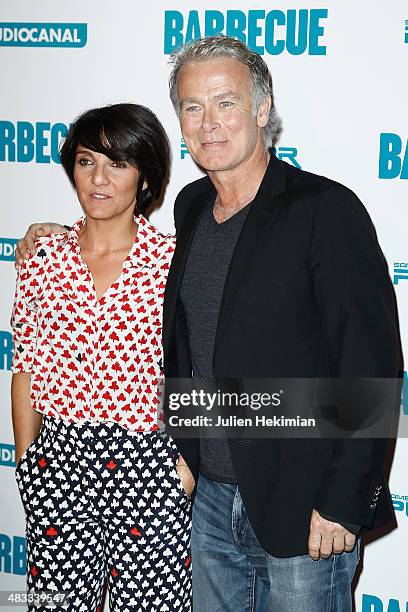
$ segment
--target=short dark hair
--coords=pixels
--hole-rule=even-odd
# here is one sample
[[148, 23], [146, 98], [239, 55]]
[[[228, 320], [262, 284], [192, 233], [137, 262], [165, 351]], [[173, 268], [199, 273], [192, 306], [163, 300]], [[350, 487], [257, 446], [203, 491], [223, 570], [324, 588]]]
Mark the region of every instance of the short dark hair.
[[[138, 168], [139, 174], [136, 196], [136, 211], [144, 213], [152, 201], [159, 199], [170, 168], [170, 147], [167, 135], [161, 123], [152, 111], [141, 105], [126, 103], [122, 103], [89, 110], [80, 115], [71, 125], [65, 140], [60, 150], [60, 159], [71, 183], [75, 187], [74, 172], [76, 151], [78, 144], [97, 153], [102, 153], [114, 161], [125, 161]], [[143, 185], [146, 180], [148, 187], [143, 190]]]

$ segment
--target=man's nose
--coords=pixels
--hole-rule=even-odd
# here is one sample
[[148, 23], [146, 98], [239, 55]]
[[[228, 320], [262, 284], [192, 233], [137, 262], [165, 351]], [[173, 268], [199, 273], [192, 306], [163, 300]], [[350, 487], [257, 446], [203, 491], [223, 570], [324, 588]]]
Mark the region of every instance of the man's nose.
[[219, 123], [217, 119], [216, 113], [212, 107], [205, 107], [203, 111], [202, 118], [202, 127], [205, 132], [210, 132], [216, 128], [219, 127]]

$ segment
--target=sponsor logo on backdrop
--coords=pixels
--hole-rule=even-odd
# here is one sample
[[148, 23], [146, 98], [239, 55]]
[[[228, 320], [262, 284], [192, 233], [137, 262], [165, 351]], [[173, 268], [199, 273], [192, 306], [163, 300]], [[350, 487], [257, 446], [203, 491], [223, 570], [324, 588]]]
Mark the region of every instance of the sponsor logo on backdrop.
[[26, 542], [24, 537], [18, 536], [10, 536], [6, 534], [0, 533], [0, 572], [8, 574], [25, 575], [26, 565]]
[[1, 330], [0, 333], [0, 370], [11, 370], [12, 358], [13, 346], [12, 335], [10, 332]]
[[408, 495], [399, 494], [395, 493], [391, 493], [392, 500], [394, 509], [397, 513], [397, 518], [400, 516], [408, 517]]
[[18, 240], [13, 238], [0, 238], [0, 261], [14, 261], [15, 257], [15, 251]]
[[380, 179], [393, 179], [397, 178], [404, 179], [408, 179], [408, 139], [404, 139], [397, 134], [393, 133], [380, 133], [379, 160], [379, 173], [378, 175]]
[[362, 608], [361, 612], [408, 612], [408, 602], [404, 602], [400, 600], [392, 598], [389, 599], [369, 594], [362, 594]]
[[407, 43], [408, 43], [408, 20], [405, 20], [405, 31], [404, 42]]
[[87, 42], [87, 24], [83, 23], [50, 23], [0, 22], [0, 46], [47, 47], [84, 47]]
[[[279, 159], [284, 160], [289, 162], [297, 168], [301, 168], [301, 167], [297, 159], [298, 149], [294, 147], [287, 147], [281, 146], [277, 148], [273, 147], [272, 151]], [[189, 155], [189, 152], [183, 138], [181, 138], [180, 158], [183, 160]]]
[[397, 285], [398, 285], [400, 280], [407, 280], [408, 278], [408, 263], [406, 262], [395, 262], [394, 264], [394, 268], [393, 283]]
[[15, 458], [15, 445], [0, 443], [0, 466], [9, 467], [16, 467]]
[[168, 55], [183, 44], [204, 36], [223, 34], [242, 40], [254, 51], [260, 54], [278, 55], [285, 52], [291, 55], [326, 55], [326, 47], [324, 42], [325, 27], [329, 9], [319, 8], [315, 9], [263, 10], [251, 10], [247, 11], [235, 10], [220, 11], [216, 10], [193, 10], [184, 12], [172, 10], [165, 11], [164, 28], [164, 53]]
[[0, 162], [11, 162], [60, 163], [59, 156], [59, 147], [63, 138], [66, 136], [69, 127], [63, 123], [38, 122], [34, 123], [26, 121], [21, 121], [13, 122], [4, 120], [0, 120]]

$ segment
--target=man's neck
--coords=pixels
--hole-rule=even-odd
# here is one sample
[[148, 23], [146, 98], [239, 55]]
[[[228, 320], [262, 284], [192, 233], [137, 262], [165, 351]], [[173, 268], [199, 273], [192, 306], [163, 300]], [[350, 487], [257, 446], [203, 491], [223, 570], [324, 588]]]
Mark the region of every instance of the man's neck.
[[217, 192], [217, 204], [220, 209], [231, 210], [237, 212], [248, 204], [257, 192], [265, 174], [269, 161], [270, 156], [267, 150], [255, 151], [253, 155], [240, 166], [232, 170], [209, 172], [208, 175], [214, 185]]

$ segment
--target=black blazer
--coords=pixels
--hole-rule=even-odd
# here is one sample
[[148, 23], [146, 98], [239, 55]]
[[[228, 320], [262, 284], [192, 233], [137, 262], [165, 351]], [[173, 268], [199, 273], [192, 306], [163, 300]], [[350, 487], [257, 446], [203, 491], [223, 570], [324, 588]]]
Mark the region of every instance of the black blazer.
[[[213, 360], [213, 375], [218, 378], [257, 377], [311, 377], [397, 377], [402, 364], [394, 295], [385, 260], [377, 241], [374, 228], [366, 210], [353, 192], [336, 182], [298, 169], [272, 156], [266, 172], [246, 219], [233, 256], [225, 285], [218, 321]], [[383, 439], [333, 440], [294, 439], [229, 440], [232, 459], [240, 490], [250, 522], [261, 544], [270, 554], [280, 557], [306, 554], [312, 508], [335, 519], [369, 528], [388, 522], [394, 515], [387, 485], [383, 486], [383, 473], [388, 441]], [[170, 378], [191, 377], [191, 364], [186, 323], [179, 292], [189, 249], [200, 214], [209, 198], [216, 193], [208, 176], [186, 186], [177, 197], [175, 207], [177, 243], [165, 291], [163, 335], [165, 375]], [[179, 448], [197, 480], [199, 468], [199, 443], [197, 439], [177, 439]]]

